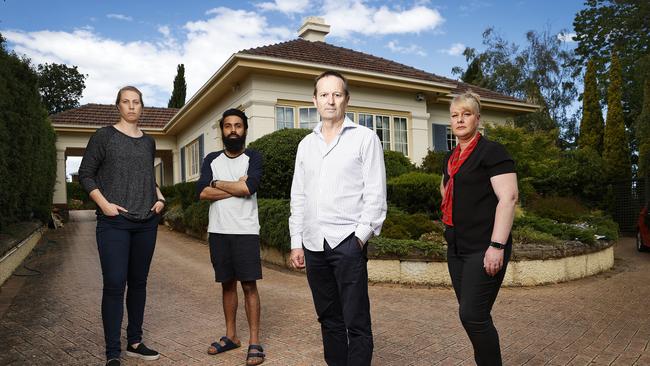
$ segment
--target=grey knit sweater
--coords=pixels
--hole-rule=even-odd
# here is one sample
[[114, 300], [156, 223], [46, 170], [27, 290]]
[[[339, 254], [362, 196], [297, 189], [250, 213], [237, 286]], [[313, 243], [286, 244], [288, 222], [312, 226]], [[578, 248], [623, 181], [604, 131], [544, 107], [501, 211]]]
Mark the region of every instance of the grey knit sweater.
[[[155, 214], [151, 209], [157, 199], [154, 173], [155, 139], [145, 134], [137, 139], [124, 134], [111, 125], [97, 130], [90, 139], [79, 169], [79, 177], [81, 185], [88, 193], [98, 188], [108, 201], [128, 209], [127, 213], [121, 212], [122, 216], [133, 221], [144, 221]], [[96, 214], [103, 215], [102, 211], [98, 209]]]

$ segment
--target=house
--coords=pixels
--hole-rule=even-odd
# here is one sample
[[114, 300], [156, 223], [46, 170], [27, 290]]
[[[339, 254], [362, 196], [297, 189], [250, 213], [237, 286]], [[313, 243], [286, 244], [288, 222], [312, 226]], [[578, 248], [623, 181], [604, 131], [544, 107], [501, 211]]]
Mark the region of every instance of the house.
[[[430, 73], [389, 60], [349, 49], [328, 44], [325, 40], [330, 28], [321, 18], [309, 17], [299, 29], [299, 38], [286, 42], [244, 50], [232, 55], [192, 97], [180, 110], [161, 108], [146, 108], [142, 123], [143, 129], [157, 139], [156, 175], [162, 185], [198, 179], [204, 153], [222, 148], [221, 135], [218, 122], [221, 113], [228, 108], [238, 108], [244, 110], [249, 118], [248, 142], [281, 128], [312, 128], [318, 123], [319, 117], [311, 99], [314, 78], [326, 69], [335, 69], [348, 77], [351, 96], [347, 115], [354, 121], [376, 131], [385, 149], [402, 152], [415, 163], [420, 163], [429, 150], [447, 150], [455, 145], [455, 139], [449, 130], [449, 102], [456, 95], [470, 89], [482, 97], [482, 121], [501, 125], [517, 115], [536, 111], [538, 106], [498, 93]], [[89, 137], [97, 127], [114, 123], [119, 119], [115, 107], [90, 104], [51, 117], [57, 134], [58, 178], [55, 194], [55, 205], [65, 205], [65, 156], [81, 155]]]

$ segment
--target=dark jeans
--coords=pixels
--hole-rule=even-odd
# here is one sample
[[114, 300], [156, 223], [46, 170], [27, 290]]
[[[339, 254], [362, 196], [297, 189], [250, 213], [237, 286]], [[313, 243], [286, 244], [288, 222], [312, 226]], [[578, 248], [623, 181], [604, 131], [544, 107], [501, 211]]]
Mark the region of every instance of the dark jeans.
[[305, 249], [305, 256], [307, 277], [311, 289], [316, 310], [321, 327], [324, 349], [324, 357], [327, 364], [331, 366], [361, 366], [370, 365], [373, 351], [373, 340], [371, 328], [370, 307], [368, 293], [367, 248], [361, 249], [355, 236], [352, 234], [332, 250], [325, 240], [323, 252], [314, 252]]
[[454, 243], [449, 243], [447, 256], [449, 272], [452, 280], [453, 287], [459, 303], [459, 313], [461, 322], [467, 333], [473, 346], [475, 359], [477, 366], [490, 365], [501, 365], [502, 363], [498, 334], [491, 317], [490, 313], [502, 283], [511, 254], [511, 244], [504, 251], [504, 266], [494, 277], [487, 275], [483, 266], [485, 251], [466, 253], [460, 252]]
[[115, 217], [98, 216], [96, 234], [98, 248], [102, 270], [103, 278], [102, 316], [106, 346], [106, 359], [119, 358], [120, 352], [120, 333], [124, 309], [124, 296], [125, 288], [128, 284], [126, 303], [128, 317], [127, 336], [128, 344], [141, 343], [143, 318], [146, 299], [146, 290], [147, 278], [155, 246], [159, 216], [157, 215], [144, 222], [133, 222], [119, 215]]

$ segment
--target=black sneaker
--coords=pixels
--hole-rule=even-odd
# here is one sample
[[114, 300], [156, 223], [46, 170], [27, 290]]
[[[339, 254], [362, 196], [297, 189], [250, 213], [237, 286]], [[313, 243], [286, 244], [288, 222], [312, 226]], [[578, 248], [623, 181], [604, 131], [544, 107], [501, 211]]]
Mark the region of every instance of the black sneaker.
[[132, 345], [128, 345], [126, 351], [126, 356], [136, 357], [140, 358], [144, 360], [157, 360], [160, 356], [158, 352], [154, 350], [149, 349], [142, 343], [140, 343], [137, 348], [132, 347]]
[[106, 362], [105, 366], [120, 366], [121, 364], [119, 359], [111, 359]]

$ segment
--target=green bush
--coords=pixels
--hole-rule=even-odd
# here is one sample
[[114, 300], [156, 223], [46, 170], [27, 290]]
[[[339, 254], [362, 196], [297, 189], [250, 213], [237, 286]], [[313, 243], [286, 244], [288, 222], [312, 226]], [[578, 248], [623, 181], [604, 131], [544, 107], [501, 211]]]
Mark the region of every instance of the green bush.
[[527, 208], [528, 211], [540, 217], [548, 218], [565, 223], [575, 223], [579, 221], [581, 217], [588, 214], [589, 210], [585, 207], [576, 199], [569, 197], [557, 197], [559, 196], [541, 197], [537, 196], [529, 201]]
[[555, 187], [547, 190], [555, 194], [563, 196], [577, 197], [591, 207], [604, 207], [603, 199], [606, 195], [607, 191], [607, 187], [602, 175], [605, 169], [604, 162], [597, 152], [589, 148], [561, 152], [561, 162], [558, 167], [552, 171], [549, 180], [549, 186]]
[[393, 205], [402, 209], [410, 213], [425, 213], [434, 219], [440, 217], [440, 208], [441, 198], [439, 189], [441, 176], [440, 175], [417, 172], [411, 172], [389, 180], [387, 186], [388, 201]]
[[431, 257], [437, 259], [445, 259], [446, 254], [440, 243], [430, 241], [408, 240], [402, 240], [386, 238], [379, 236], [371, 239], [370, 242], [373, 253], [380, 255], [392, 255], [401, 257], [405, 257], [411, 254], [418, 256], [423, 255], [427, 257]]
[[520, 227], [513, 228], [512, 233], [512, 237], [514, 245], [519, 244], [559, 244], [560, 242], [556, 237], [548, 233], [542, 232], [530, 227], [524, 226]]
[[388, 151], [384, 150], [384, 158], [386, 174], [387, 179], [393, 178], [414, 171], [416, 168], [411, 162], [403, 153], [395, 151]]
[[55, 133], [49, 121], [38, 90], [38, 78], [28, 59], [19, 57], [14, 53], [6, 51], [4, 38], [0, 35], [0, 232], [9, 223], [29, 220], [34, 217], [45, 222], [49, 220], [56, 174], [56, 160]]
[[159, 188], [162, 194], [166, 201], [166, 206], [171, 206], [174, 201], [176, 197], [176, 190], [175, 185], [168, 185], [166, 186], [159, 187]]
[[421, 172], [436, 174], [442, 174], [443, 171], [444, 159], [447, 153], [448, 152], [442, 151], [434, 151], [428, 150], [427, 155], [423, 159], [419, 168]]
[[382, 229], [381, 236], [386, 238], [397, 239], [408, 239], [417, 240], [424, 234], [435, 230], [436, 228], [432, 220], [425, 214], [420, 213], [410, 214], [392, 207], [387, 211], [387, 216], [383, 224]]
[[88, 193], [84, 190], [80, 183], [76, 182], [66, 182], [67, 198], [69, 199], [73, 199], [81, 201], [85, 203], [90, 200]]
[[305, 129], [282, 129], [262, 137], [250, 143], [248, 147], [261, 153], [263, 157], [263, 168], [264, 172], [258, 192], [258, 198], [265, 198], [286, 199], [290, 198], [290, 192], [294, 169], [296, 152], [299, 142], [312, 131]]
[[290, 214], [289, 200], [283, 199], [258, 199], [258, 213], [260, 224], [260, 241], [264, 244], [284, 252], [290, 251], [290, 238], [288, 225], [288, 221]]
[[513, 231], [523, 228], [533, 229], [540, 232], [549, 234], [561, 240], [577, 240], [586, 244], [591, 244], [595, 243], [595, 231], [593, 228], [563, 223], [559, 223], [553, 219], [542, 218], [532, 215], [525, 215], [514, 219]]
[[183, 223], [184, 227], [190, 230], [195, 233], [200, 234], [207, 232], [208, 220], [208, 214], [210, 203], [209, 201], [196, 201], [183, 210]]
[[163, 217], [165, 221], [172, 229], [180, 232], [184, 232], [185, 228], [183, 221], [184, 213], [183, 208], [178, 204], [174, 204], [176, 205], [169, 206], [165, 210]]
[[186, 209], [197, 201], [196, 188], [196, 182], [186, 182], [182, 183], [174, 184], [174, 192], [173, 197], [170, 204], [180, 204], [183, 209]]

